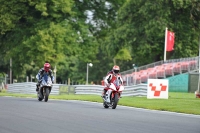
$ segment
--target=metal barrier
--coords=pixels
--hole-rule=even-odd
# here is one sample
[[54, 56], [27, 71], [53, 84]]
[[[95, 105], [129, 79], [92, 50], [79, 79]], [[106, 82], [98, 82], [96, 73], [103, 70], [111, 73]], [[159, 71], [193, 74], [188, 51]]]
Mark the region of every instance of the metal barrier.
[[[95, 85], [74, 85], [75, 89], [75, 94], [87, 94], [102, 95], [102, 91], [104, 87], [105, 86]], [[140, 85], [129, 86], [125, 86], [125, 88], [123, 92], [122, 91], [122, 96], [146, 96], [147, 94], [147, 84], [138, 84]]]
[[[51, 95], [58, 95], [63, 93], [67, 94], [71, 93], [76, 94], [86, 94], [101, 95], [103, 90], [104, 86], [98, 85], [73, 85], [69, 86], [64, 84], [53, 84], [53, 89], [52, 87]], [[18, 83], [8, 84], [8, 87], [7, 92], [10, 93], [30, 94], [36, 94], [36, 83], [32, 82], [26, 82], [22, 83]], [[146, 96], [147, 94], [147, 84], [139, 84], [137, 85], [129, 86], [125, 86], [125, 90], [122, 92], [122, 96]]]
[[[8, 87], [7, 92], [10, 93], [14, 93], [29, 94], [36, 94], [36, 83], [32, 82], [25, 82], [23, 83], [18, 83], [8, 84]], [[53, 95], [58, 95], [59, 93], [59, 88], [60, 84], [53, 84], [52, 90], [51, 93]]]

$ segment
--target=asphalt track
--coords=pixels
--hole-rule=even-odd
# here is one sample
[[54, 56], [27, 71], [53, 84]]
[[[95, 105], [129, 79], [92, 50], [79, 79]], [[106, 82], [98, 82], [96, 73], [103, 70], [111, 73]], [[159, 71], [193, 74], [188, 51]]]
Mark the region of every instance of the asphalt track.
[[79, 101], [64, 101], [54, 100], [50, 99], [47, 103], [45, 102], [40, 102], [36, 99], [28, 98], [0, 97], [0, 133], [200, 133], [200, 115], [191, 115], [175, 113], [160, 111], [154, 111], [127, 107], [119, 106], [115, 109], [104, 109], [102, 104], [89, 102]]

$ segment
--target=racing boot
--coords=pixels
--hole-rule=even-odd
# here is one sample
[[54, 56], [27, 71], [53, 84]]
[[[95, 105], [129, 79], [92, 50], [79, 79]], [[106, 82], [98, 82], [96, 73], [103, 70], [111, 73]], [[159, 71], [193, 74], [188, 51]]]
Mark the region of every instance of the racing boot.
[[102, 93], [102, 96], [101, 96], [104, 100], [106, 97], [105, 96], [106, 92], [105, 88]]
[[120, 94], [120, 98], [122, 98], [122, 95], [121, 97], [122, 93], [121, 91]]
[[36, 86], [36, 92], [40, 91], [39, 90], [38, 86]]
[[37, 83], [36, 86], [36, 92], [40, 91], [39, 90], [39, 83]]

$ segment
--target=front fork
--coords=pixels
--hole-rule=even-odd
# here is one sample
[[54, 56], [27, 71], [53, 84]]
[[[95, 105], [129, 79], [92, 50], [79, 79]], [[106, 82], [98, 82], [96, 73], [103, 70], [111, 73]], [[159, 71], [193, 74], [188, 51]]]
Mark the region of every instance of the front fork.
[[121, 96], [121, 92], [122, 93], [120, 90], [119, 92], [112, 92], [111, 97], [113, 99], [116, 93], [118, 93], [118, 100]]
[[114, 99], [116, 92], [118, 95], [117, 94], [118, 98], [118, 100], [121, 96], [121, 90], [120, 92], [109, 90], [108, 90], [105, 95], [105, 97], [104, 101], [106, 101], [108, 103], [112, 102]]

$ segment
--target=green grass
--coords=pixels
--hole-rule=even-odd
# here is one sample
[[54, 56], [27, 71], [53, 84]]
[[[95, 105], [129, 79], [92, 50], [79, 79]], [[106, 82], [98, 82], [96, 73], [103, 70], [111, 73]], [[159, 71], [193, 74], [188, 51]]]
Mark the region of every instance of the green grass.
[[[169, 99], [148, 99], [145, 97], [135, 97], [129, 96], [131, 97], [125, 97], [121, 98], [118, 104], [119, 105], [129, 106], [134, 107], [149, 109], [156, 110], [169, 111], [183, 113], [191, 114], [195, 114], [200, 115], [200, 98], [196, 98], [194, 94], [195, 93], [182, 93], [170, 92], [169, 95]], [[68, 94], [52, 95], [50, 93], [50, 99], [72, 100], [80, 100], [87, 101], [98, 102], [102, 103], [102, 100], [100, 96], [94, 95], [75, 95], [71, 94], [67, 95]], [[36, 98], [36, 93], [35, 95], [21, 94], [16, 94], [10, 93], [2, 92], [1, 91], [0, 96], [6, 96], [25, 97], [29, 97]]]

